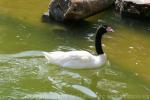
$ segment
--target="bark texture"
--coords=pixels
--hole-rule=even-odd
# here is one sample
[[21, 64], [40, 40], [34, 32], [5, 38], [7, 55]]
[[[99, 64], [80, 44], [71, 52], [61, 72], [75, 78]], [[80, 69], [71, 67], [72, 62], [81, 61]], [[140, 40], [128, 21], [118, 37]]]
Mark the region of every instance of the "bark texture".
[[112, 4], [114, 0], [51, 0], [50, 4], [49, 5], [49, 16], [55, 20], [58, 21], [75, 20], [80, 20], [95, 14], [107, 8]]
[[122, 16], [127, 16], [141, 18], [150, 18], [150, 0], [116, 0], [115, 5], [116, 3], [116, 8], [120, 13]]

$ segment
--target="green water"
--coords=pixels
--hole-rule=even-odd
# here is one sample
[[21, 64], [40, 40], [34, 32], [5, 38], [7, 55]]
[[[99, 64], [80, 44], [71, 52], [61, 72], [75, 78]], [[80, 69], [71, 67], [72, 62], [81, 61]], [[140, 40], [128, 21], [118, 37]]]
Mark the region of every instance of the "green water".
[[[49, 1], [45, 0], [15, 0], [11, 3], [10, 0], [0, 0], [0, 100], [17, 99], [17, 100], [24, 99], [38, 99], [75, 100], [143, 100], [150, 100], [150, 66], [150, 39], [149, 41], [150, 33], [150, 20], [123, 19], [114, 11], [110, 9], [95, 16], [89, 18], [84, 22], [79, 23], [75, 24], [70, 24], [72, 23], [66, 25], [54, 23], [42, 23], [41, 18], [42, 13], [46, 11]], [[94, 54], [95, 53], [94, 44], [95, 29], [94, 27], [98, 26], [100, 20], [110, 24], [114, 28], [115, 32], [106, 34], [103, 38], [103, 48], [108, 58], [107, 64], [101, 69], [85, 70], [77, 70], [65, 69], [58, 67], [60, 66], [52, 65], [47, 63], [45, 58], [42, 56], [41, 51], [53, 51], [60, 50], [64, 51], [75, 50], [86, 50]]]

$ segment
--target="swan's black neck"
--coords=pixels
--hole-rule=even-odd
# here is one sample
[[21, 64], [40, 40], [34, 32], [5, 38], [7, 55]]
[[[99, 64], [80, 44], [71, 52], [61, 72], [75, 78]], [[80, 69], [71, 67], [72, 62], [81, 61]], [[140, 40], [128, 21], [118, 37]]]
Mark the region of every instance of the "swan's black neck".
[[102, 35], [106, 32], [104, 31], [100, 29], [99, 29], [96, 34], [95, 41], [95, 48], [98, 55], [104, 54], [102, 47], [102, 42], [101, 44]]

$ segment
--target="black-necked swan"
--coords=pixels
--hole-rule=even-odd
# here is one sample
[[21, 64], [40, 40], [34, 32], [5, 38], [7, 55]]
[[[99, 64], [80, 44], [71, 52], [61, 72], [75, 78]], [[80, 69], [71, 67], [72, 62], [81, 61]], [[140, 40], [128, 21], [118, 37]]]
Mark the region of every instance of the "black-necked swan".
[[113, 32], [113, 29], [110, 27], [106, 25], [103, 25], [99, 27], [98, 28], [96, 32], [95, 42], [95, 46], [97, 54], [98, 55], [93, 55], [90, 53], [86, 51], [71, 51], [65, 52], [61, 51], [49, 52], [43, 52], [45, 56], [49, 63], [58, 65], [62, 67], [76, 69], [83, 69], [96, 68], [100, 67], [104, 64], [106, 60], [106, 56], [103, 51], [101, 43], [102, 35], [107, 32]]

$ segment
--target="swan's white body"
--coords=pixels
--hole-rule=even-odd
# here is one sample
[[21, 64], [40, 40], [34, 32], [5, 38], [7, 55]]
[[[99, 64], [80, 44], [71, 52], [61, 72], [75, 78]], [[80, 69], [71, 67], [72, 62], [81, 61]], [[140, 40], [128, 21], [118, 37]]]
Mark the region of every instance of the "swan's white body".
[[102, 66], [105, 63], [106, 59], [106, 55], [104, 54], [100, 54], [102, 55], [95, 56], [86, 51], [74, 51], [64, 52], [60, 51], [57, 51], [53, 52], [43, 52], [45, 57], [46, 57], [49, 63], [58, 65], [63, 67], [77, 69], [93, 68], [98, 68]]
[[77, 69], [94, 68], [98, 68], [102, 66], [104, 63], [105, 65], [106, 57], [102, 49], [101, 40], [103, 34], [107, 32], [113, 32], [114, 30], [110, 27], [106, 25], [101, 25], [103, 26], [98, 27], [97, 32], [96, 30], [95, 45], [96, 51], [98, 55], [99, 56], [95, 56], [86, 51], [72, 51], [66, 52], [58, 51], [47, 53], [49, 52], [43, 52], [46, 58], [48, 59], [49, 63], [56, 64], [63, 67]]

